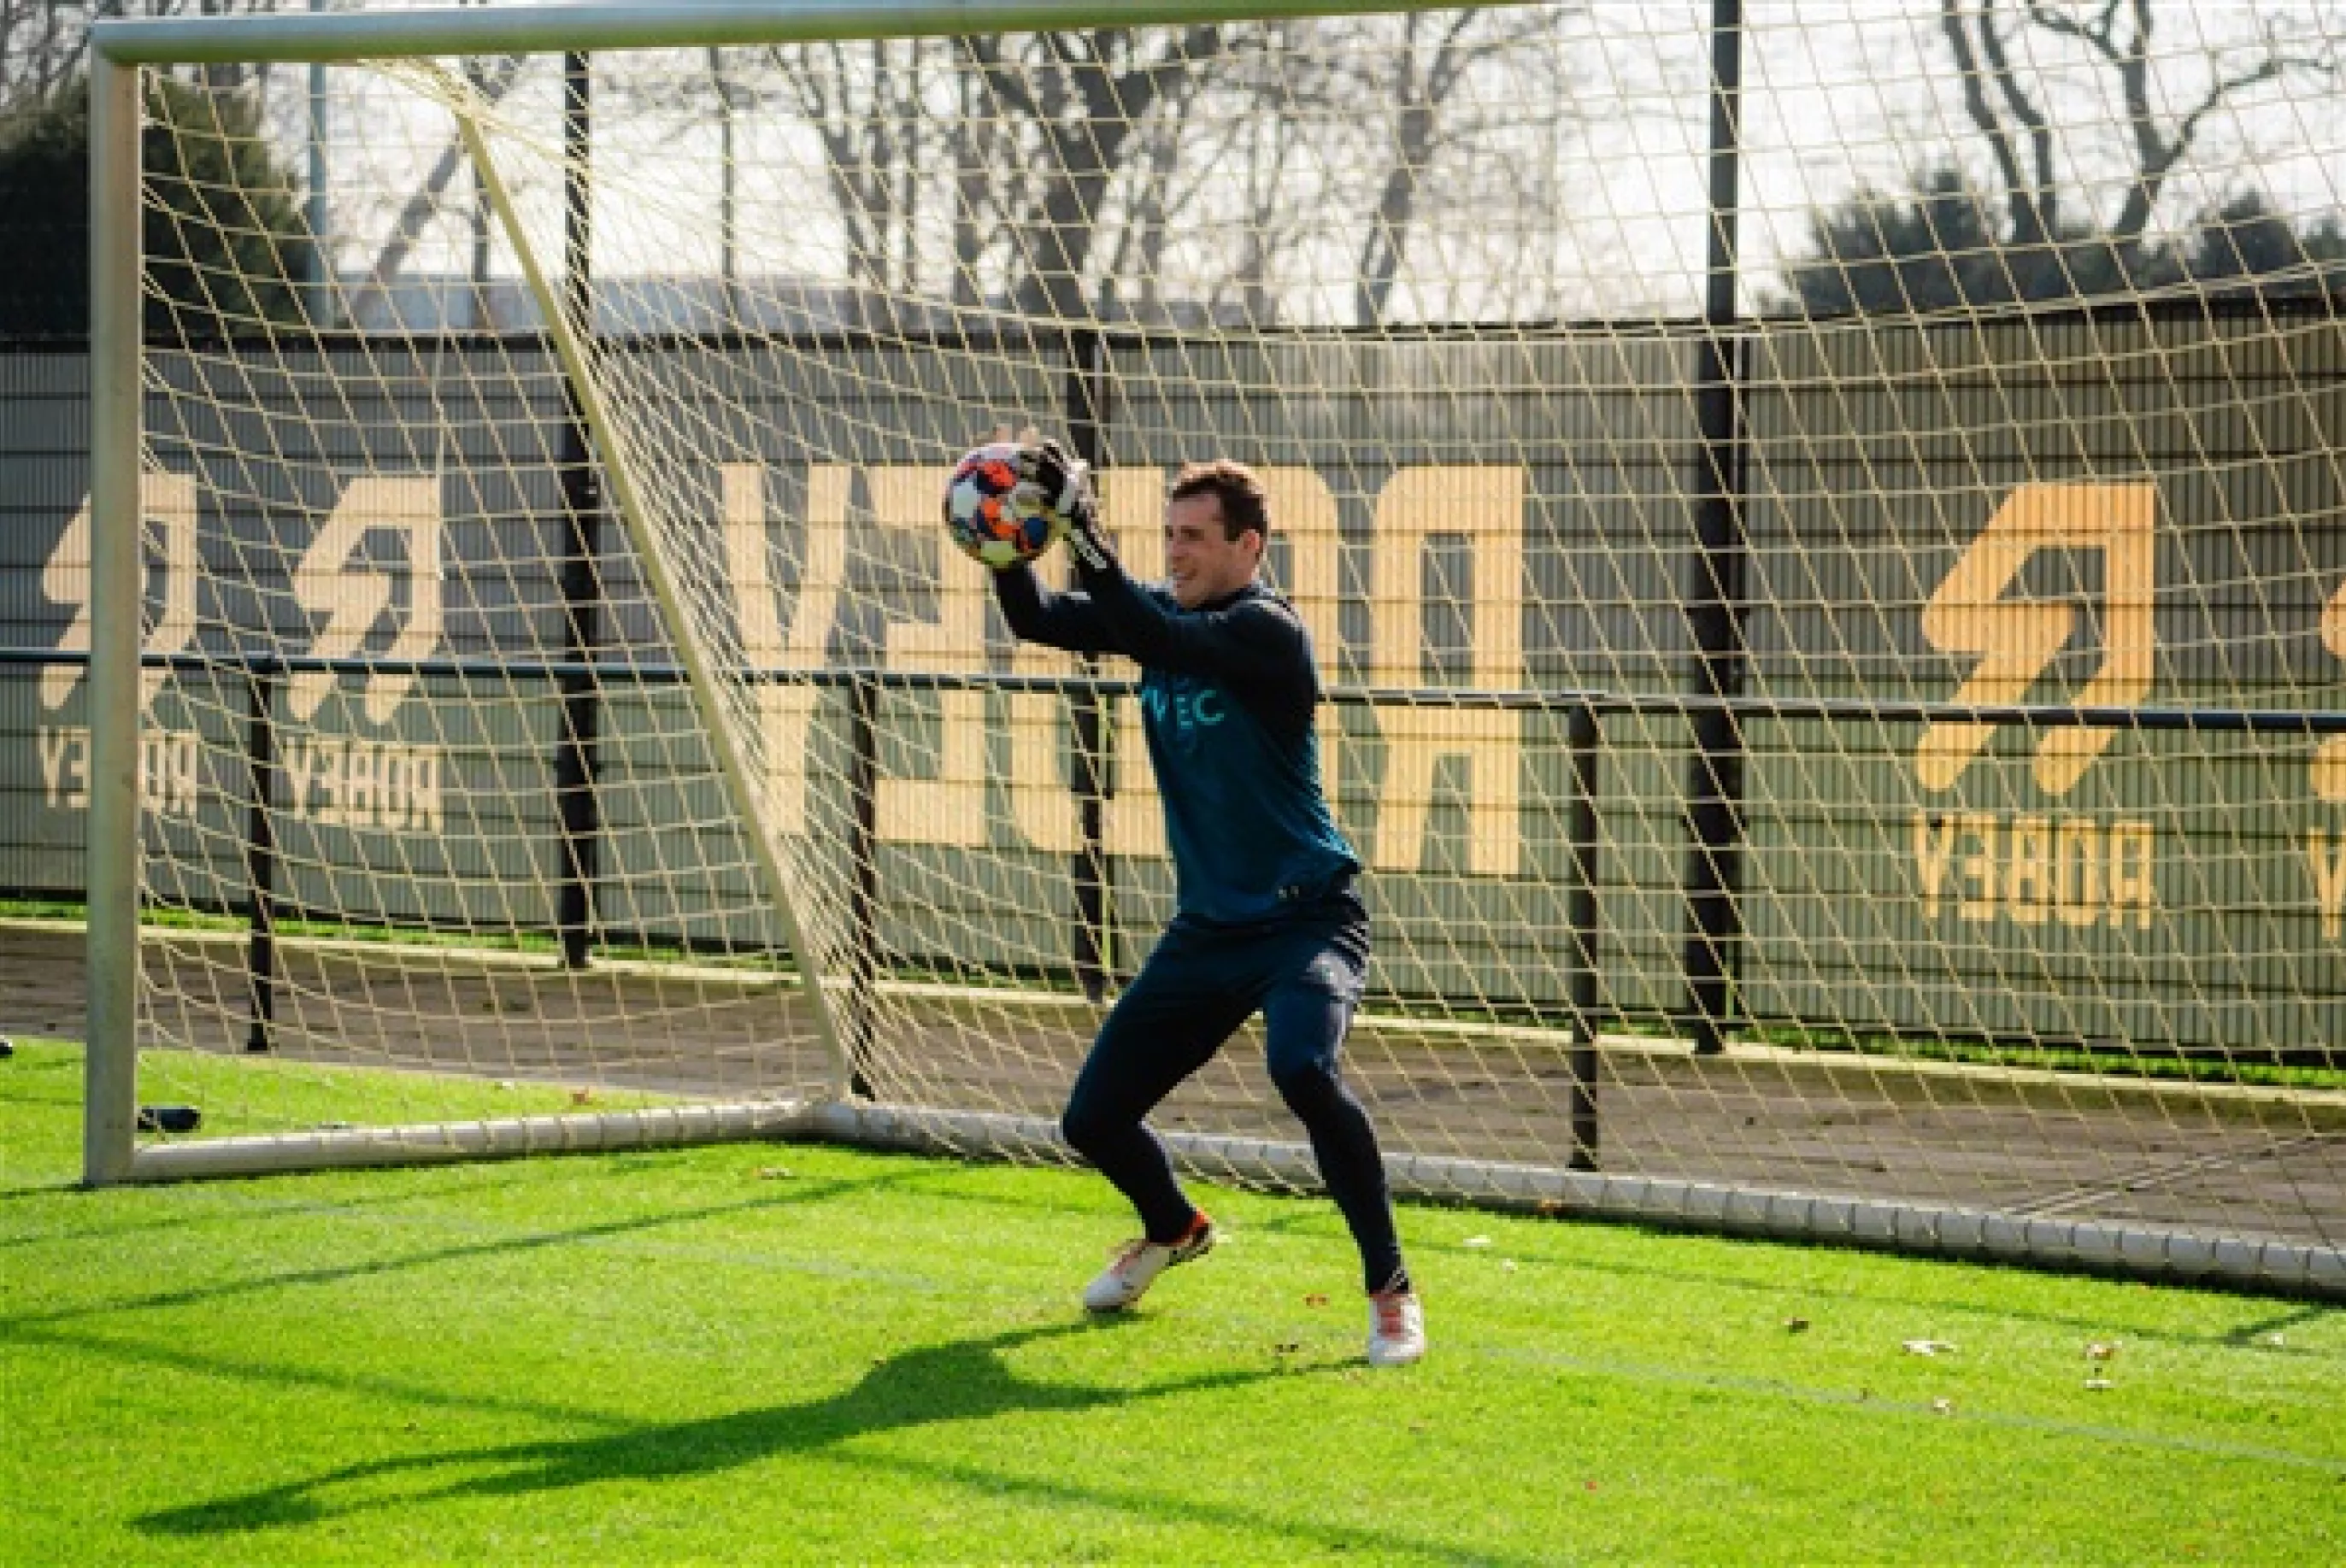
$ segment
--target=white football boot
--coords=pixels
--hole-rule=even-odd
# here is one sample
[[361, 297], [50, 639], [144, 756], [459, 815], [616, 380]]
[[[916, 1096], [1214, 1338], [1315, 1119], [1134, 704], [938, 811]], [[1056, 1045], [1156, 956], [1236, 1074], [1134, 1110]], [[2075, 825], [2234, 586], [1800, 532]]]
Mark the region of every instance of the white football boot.
[[1422, 1305], [1413, 1290], [1403, 1289], [1372, 1294], [1370, 1298], [1370, 1331], [1365, 1358], [1372, 1366], [1383, 1367], [1407, 1365], [1422, 1359], [1427, 1348]]
[[1210, 1219], [1200, 1211], [1187, 1236], [1174, 1243], [1155, 1243], [1144, 1237], [1128, 1242], [1117, 1250], [1107, 1268], [1088, 1284], [1082, 1301], [1087, 1310], [1097, 1313], [1118, 1311], [1137, 1304], [1164, 1269], [1204, 1256], [1213, 1246], [1217, 1236]]

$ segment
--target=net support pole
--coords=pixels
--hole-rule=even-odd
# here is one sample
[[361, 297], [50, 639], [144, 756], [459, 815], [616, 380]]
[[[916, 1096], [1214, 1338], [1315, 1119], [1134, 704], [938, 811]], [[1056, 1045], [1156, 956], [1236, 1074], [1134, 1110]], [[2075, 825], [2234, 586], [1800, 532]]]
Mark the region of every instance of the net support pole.
[[848, 686], [848, 773], [850, 856], [853, 870], [847, 887], [849, 942], [845, 956], [845, 1004], [842, 1025], [847, 1065], [846, 1093], [856, 1099], [872, 1096], [869, 1065], [876, 1035], [874, 999], [879, 974], [878, 885], [877, 875], [879, 759], [879, 686], [861, 673]]
[[140, 831], [138, 789], [139, 669], [143, 551], [140, 496], [140, 351], [139, 69], [94, 56], [90, 81], [91, 342], [90, 365], [91, 644], [87, 697], [91, 760], [87, 819], [87, 1047], [85, 1064], [84, 1180], [92, 1186], [130, 1180], [135, 1150]]
[[1739, 718], [1723, 699], [1740, 695], [1745, 675], [1744, 614], [1746, 556], [1739, 491], [1743, 463], [1736, 355], [1741, 0], [1715, 0], [1713, 7], [1708, 221], [1704, 330], [1697, 347], [1695, 398], [1699, 432], [1695, 474], [1695, 546], [1688, 566], [1687, 615], [1694, 657], [1690, 690], [1704, 705], [1693, 716], [1687, 790], [1688, 843], [1685, 880], [1687, 922], [1683, 956], [1690, 1030], [1698, 1054], [1722, 1051], [1721, 1030], [1735, 1013], [1734, 970], [1740, 932], [1739, 893], [1741, 878], [1744, 754]]
[[[1070, 779], [1077, 807], [1079, 840], [1072, 868], [1076, 908], [1071, 955], [1077, 982], [1086, 997], [1096, 1004], [1107, 997], [1115, 957], [1110, 935], [1105, 828], [1107, 738], [1103, 701], [1092, 683], [1100, 669], [1096, 657], [1086, 655], [1079, 662], [1086, 682], [1070, 697], [1071, 738]], [[1076, 457], [1097, 471], [1106, 462], [1103, 429], [1105, 418], [1106, 341], [1096, 329], [1070, 332], [1065, 341], [1067, 358], [1066, 414], [1069, 445]]]
[[1569, 1164], [1574, 1170], [1593, 1170], [1598, 1167], [1601, 1130], [1598, 1098], [1602, 1061], [1598, 1043], [1601, 918], [1598, 877], [1600, 730], [1596, 707], [1585, 701], [1571, 708], [1567, 722], [1574, 784], [1569, 820], [1573, 877], [1567, 901], [1573, 949], [1568, 995], [1575, 1017], [1574, 1042], [1570, 1051], [1572, 1148]]
[[273, 670], [249, 667], [244, 682], [248, 705], [246, 860], [249, 921], [247, 967], [250, 1014], [245, 1051], [261, 1054], [271, 1051], [277, 966], [275, 927], [277, 855], [273, 813], [277, 772], [273, 707], [280, 682]]
[[[593, 676], [567, 673], [559, 679], [561, 731], [554, 762], [561, 838], [556, 923], [566, 968], [586, 968], [596, 923], [596, 888], [601, 860], [600, 798], [596, 776], [602, 700]], [[566, 658], [586, 667], [599, 656], [602, 635], [600, 553], [601, 500], [578, 397], [566, 378], [566, 410], [560, 463], [564, 548], [558, 581], [564, 620]], [[586, 56], [575, 52], [564, 56], [565, 236], [565, 300], [572, 321], [592, 324], [593, 305], [591, 166], [592, 138], [591, 71]]]
[[[819, 956], [806, 939], [760, 789], [717, 689], [715, 662], [690, 615], [651, 522], [631, 459], [602, 397], [588, 354], [564, 300], [556, 294], [493, 159], [475, 114], [461, 108], [454, 117], [479, 178], [546, 324], [582, 423], [601, 459], [610, 505], [636, 550], [647, 585], [661, 612], [723, 784], [795, 961], [830, 1066], [829, 1091], [837, 1098], [851, 1095], [855, 1061], [832, 1009]], [[451, 103], [464, 105], [467, 90], [460, 81], [449, 79]]]
[[[312, 61], [306, 67], [306, 97], [307, 103], [305, 220], [310, 241], [308, 313], [311, 329], [321, 331], [331, 326], [333, 311], [333, 248], [330, 241], [329, 166], [326, 149], [326, 123], [330, 98], [325, 65]], [[324, 9], [325, 0], [308, 0], [308, 10], [314, 13]]]

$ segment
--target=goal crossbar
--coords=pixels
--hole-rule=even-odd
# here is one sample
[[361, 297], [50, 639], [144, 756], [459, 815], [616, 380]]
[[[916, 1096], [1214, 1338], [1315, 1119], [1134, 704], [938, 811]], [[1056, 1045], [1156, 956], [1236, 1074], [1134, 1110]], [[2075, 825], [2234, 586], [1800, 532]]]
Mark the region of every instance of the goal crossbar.
[[[1101, 23], [1099, 0], [678, 0], [674, 2], [472, 8], [441, 7], [343, 14], [290, 12], [232, 17], [104, 18], [91, 24], [92, 51], [115, 65], [348, 62], [436, 55], [521, 54], [656, 47], [697, 47], [1041, 31]], [[1114, 12], [1115, 26], [1223, 23], [1423, 10], [1413, 0], [1120, 0]]]

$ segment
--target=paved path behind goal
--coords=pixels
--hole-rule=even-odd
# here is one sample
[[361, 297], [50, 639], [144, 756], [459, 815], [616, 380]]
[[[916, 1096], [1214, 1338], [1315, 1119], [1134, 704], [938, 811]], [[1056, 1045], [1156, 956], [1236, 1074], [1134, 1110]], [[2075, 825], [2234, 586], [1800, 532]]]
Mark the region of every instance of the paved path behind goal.
[[[1700, 1059], [1675, 1042], [1623, 1038], [1602, 1048], [1600, 1168], [1620, 1175], [2341, 1246], [2346, 1243], [2346, 1095], [1961, 1067], [1750, 1046]], [[802, 1001], [786, 981], [689, 965], [611, 964], [572, 974], [546, 961], [389, 944], [283, 942], [274, 1038], [279, 1057], [720, 1098], [821, 1095], [831, 1067]], [[1389, 1150], [1558, 1166], [1570, 1158], [1572, 1072], [1563, 1036], [1522, 1029], [1469, 1032], [1371, 1018], [1354, 1032], [1347, 1071], [1371, 1106]], [[1005, 1013], [997, 992], [980, 1028], [964, 992], [908, 985], [891, 993], [902, 1021], [867, 1066], [879, 1099], [1053, 1117], [1100, 1014], [1072, 998], [1042, 997]], [[242, 1053], [249, 1018], [240, 943], [219, 934], [168, 932], [149, 945], [148, 1013], [158, 1035], [198, 1051]], [[79, 1039], [84, 1032], [82, 940], [73, 928], [0, 924], [0, 1033]], [[1287, 1141], [1300, 1135], [1262, 1074], [1260, 1037], [1250, 1030], [1159, 1111], [1166, 1128]]]

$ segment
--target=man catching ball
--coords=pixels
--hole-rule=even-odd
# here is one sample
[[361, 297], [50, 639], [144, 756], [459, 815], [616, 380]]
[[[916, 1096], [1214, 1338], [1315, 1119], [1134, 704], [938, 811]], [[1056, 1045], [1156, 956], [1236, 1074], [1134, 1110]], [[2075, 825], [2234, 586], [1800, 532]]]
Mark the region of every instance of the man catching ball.
[[1032, 476], [1053, 501], [1076, 565], [1079, 591], [1051, 593], [1023, 561], [994, 572], [994, 588], [1009, 626], [1020, 638], [1081, 654], [1123, 654], [1142, 667], [1141, 708], [1177, 875], [1178, 911], [1140, 971], [1109, 1013], [1077, 1077], [1061, 1120], [1064, 1135], [1134, 1204], [1143, 1230], [1085, 1290], [1085, 1307], [1104, 1313], [1133, 1307], [1167, 1268], [1204, 1256], [1215, 1240], [1213, 1222], [1187, 1197], [1146, 1117], [1176, 1086], [1204, 1066], [1250, 1015], [1264, 1015], [1270, 1076], [1309, 1135], [1324, 1181], [1359, 1247], [1371, 1308], [1367, 1359], [1379, 1367], [1415, 1362], [1426, 1349], [1422, 1310], [1402, 1257], [1374, 1130], [1340, 1073], [1340, 1050], [1366, 982], [1370, 921], [1355, 885], [1362, 864], [1334, 822], [1322, 784], [1312, 715], [1321, 695], [1311, 640], [1298, 612], [1259, 580], [1271, 526], [1264, 486], [1246, 466], [1227, 461], [1188, 465], [1175, 480], [1164, 518], [1168, 583], [1143, 587], [1126, 575], [1104, 534], [1087, 468], [1052, 442], [1025, 452]]

